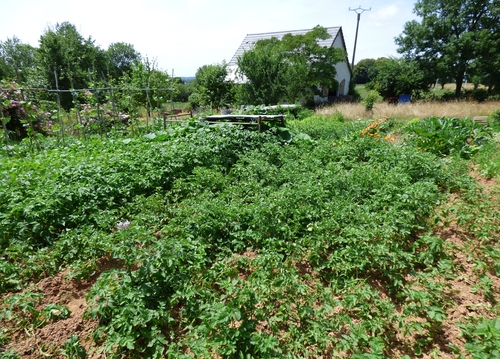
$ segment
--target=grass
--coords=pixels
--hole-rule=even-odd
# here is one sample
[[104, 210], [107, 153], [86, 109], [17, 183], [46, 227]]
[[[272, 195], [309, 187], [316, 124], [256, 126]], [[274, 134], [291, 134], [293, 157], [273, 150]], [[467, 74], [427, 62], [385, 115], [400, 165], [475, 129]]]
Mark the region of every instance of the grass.
[[317, 115], [332, 116], [340, 111], [346, 120], [353, 120], [361, 118], [380, 118], [384, 117], [393, 118], [398, 118], [404, 120], [410, 120], [416, 118], [420, 119], [431, 116], [442, 117], [454, 117], [463, 118], [467, 117], [472, 118], [475, 116], [488, 116], [494, 111], [500, 108], [500, 103], [496, 102], [488, 102], [480, 103], [464, 101], [455, 101], [451, 102], [419, 102], [401, 105], [393, 105], [382, 102], [375, 103], [372, 111], [366, 111], [362, 103], [340, 103], [325, 107], [317, 110]]

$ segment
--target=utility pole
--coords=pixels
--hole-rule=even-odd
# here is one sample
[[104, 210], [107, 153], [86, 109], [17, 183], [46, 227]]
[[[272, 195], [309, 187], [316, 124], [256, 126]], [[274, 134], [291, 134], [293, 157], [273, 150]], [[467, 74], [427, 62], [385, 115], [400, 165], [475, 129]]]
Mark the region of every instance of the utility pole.
[[349, 11], [353, 11], [356, 12], [357, 16], [357, 25], [356, 30], [354, 47], [352, 60], [352, 64], [351, 68], [354, 69], [355, 54], [356, 50], [357, 41], [360, 18], [360, 15], [365, 11], [371, 11], [371, 6], [370, 9], [364, 9], [359, 6], [359, 7], [355, 9], [351, 9], [349, 6]]

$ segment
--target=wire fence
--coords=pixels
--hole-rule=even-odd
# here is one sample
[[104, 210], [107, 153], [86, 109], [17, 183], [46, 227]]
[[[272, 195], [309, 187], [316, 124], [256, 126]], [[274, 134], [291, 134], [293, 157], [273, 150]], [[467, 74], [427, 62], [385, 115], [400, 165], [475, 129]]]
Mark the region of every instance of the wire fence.
[[72, 135], [80, 136], [85, 140], [88, 134], [98, 134], [102, 137], [112, 131], [126, 131], [130, 133], [140, 133], [144, 128], [148, 130], [155, 122], [160, 123], [165, 114], [173, 114], [175, 105], [173, 94], [175, 87], [148, 87], [142, 88], [132, 87], [106, 86], [75, 89], [54, 89], [20, 86], [14, 83], [9, 86], [0, 86], [0, 124], [3, 140], [8, 143], [9, 139], [14, 140], [29, 137], [31, 140], [41, 133], [58, 136], [64, 141], [65, 136]]

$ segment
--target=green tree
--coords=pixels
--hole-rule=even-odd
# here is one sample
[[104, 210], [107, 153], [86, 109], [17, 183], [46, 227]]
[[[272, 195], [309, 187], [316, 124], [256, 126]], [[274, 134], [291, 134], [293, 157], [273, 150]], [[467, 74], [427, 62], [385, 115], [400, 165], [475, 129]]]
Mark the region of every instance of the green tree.
[[376, 90], [384, 99], [392, 96], [396, 96], [402, 94], [406, 94], [417, 95], [421, 92], [429, 91], [429, 82], [425, 77], [425, 73], [418, 67], [418, 63], [414, 61], [410, 61], [405, 59], [391, 58], [380, 62], [378, 66], [378, 72], [376, 76], [371, 82], [366, 85], [366, 88], [372, 90]]
[[234, 85], [232, 81], [228, 79], [228, 65], [224, 62], [220, 64], [206, 65], [199, 68], [196, 73], [196, 88], [194, 97], [198, 98], [200, 105], [206, 106], [212, 108], [219, 109], [230, 106], [234, 99], [233, 87]]
[[110, 75], [114, 78], [118, 78], [122, 76], [126, 73], [130, 73], [134, 64], [141, 60], [141, 56], [139, 52], [135, 50], [133, 45], [128, 43], [120, 42], [110, 44], [106, 52], [107, 57], [109, 61], [109, 71]]
[[365, 84], [371, 81], [376, 74], [375, 68], [376, 64], [376, 59], [367, 58], [369, 59], [364, 59], [360, 61], [354, 66], [353, 73], [353, 77], [352, 81], [353, 81], [357, 84]]
[[345, 53], [340, 49], [333, 47], [323, 47], [318, 44], [318, 40], [324, 40], [330, 38], [326, 28], [318, 26], [305, 34], [294, 35], [286, 34], [281, 40], [276, 38], [258, 40], [253, 49], [245, 52], [238, 60], [238, 71], [244, 82], [242, 89], [242, 98], [252, 104], [273, 104], [282, 100], [293, 103], [297, 101], [312, 99], [314, 94], [320, 94], [323, 87], [335, 89], [338, 85], [335, 79], [336, 73], [335, 64], [345, 60]]
[[[428, 64], [428, 66], [438, 68], [438, 66], [446, 70], [446, 74], [456, 79], [456, 97], [460, 97], [465, 73], [469, 70], [471, 63], [477, 59], [484, 61], [498, 61], [499, 52], [490, 50], [499, 44], [494, 40], [500, 30], [500, 0], [418, 0], [414, 7], [414, 12], [423, 19], [419, 22], [414, 20], [406, 23], [403, 33], [396, 39], [396, 43], [399, 47], [398, 51], [407, 58]], [[442, 73], [435, 77], [444, 77]]]
[[286, 85], [285, 75], [286, 71], [285, 56], [284, 52], [279, 49], [279, 40], [276, 38], [259, 40], [256, 44], [254, 48], [250, 51], [245, 52], [242, 56], [238, 58], [238, 74], [243, 83], [240, 88], [239, 97], [239, 102], [246, 104], [276, 104], [284, 97]]
[[187, 82], [183, 80], [183, 79], [179, 77], [175, 77], [174, 79], [177, 86], [178, 92], [174, 99], [177, 102], [187, 102], [189, 101], [189, 97], [195, 90], [195, 81], [189, 81]]
[[[93, 72], [94, 81], [98, 78], [102, 78], [106, 72], [105, 59], [105, 54], [103, 50], [96, 46], [91, 38], [85, 40], [78, 32], [75, 26], [67, 22], [55, 25], [55, 28], [48, 28], [40, 38], [40, 45], [37, 53], [38, 63], [43, 76], [52, 88], [56, 88], [55, 70], [57, 74], [57, 84], [59, 89], [86, 88], [89, 81], [89, 71]], [[61, 104], [67, 110], [72, 106], [72, 97], [70, 93], [61, 93]]]
[[120, 97], [121, 109], [126, 111], [130, 111], [132, 107], [144, 107], [147, 111], [149, 118], [151, 115], [151, 110], [163, 111], [164, 104], [170, 100], [170, 92], [173, 91], [174, 97], [177, 93], [175, 83], [172, 79], [166, 72], [158, 69], [155, 62], [150, 60], [146, 57], [143, 61], [140, 61], [133, 64], [130, 74], [126, 73], [122, 78], [120, 87], [125, 88]]
[[489, 92], [495, 91], [500, 93], [500, 54], [498, 50], [500, 47], [500, 30], [491, 34], [487, 43], [492, 44], [491, 46], [487, 46], [480, 57], [471, 63], [471, 70], [468, 71], [477, 82], [487, 86]]
[[35, 67], [35, 59], [36, 49], [28, 44], [23, 44], [15, 35], [13, 38], [9, 38], [4, 42], [0, 42], [0, 79], [8, 78], [19, 83], [25, 83]]

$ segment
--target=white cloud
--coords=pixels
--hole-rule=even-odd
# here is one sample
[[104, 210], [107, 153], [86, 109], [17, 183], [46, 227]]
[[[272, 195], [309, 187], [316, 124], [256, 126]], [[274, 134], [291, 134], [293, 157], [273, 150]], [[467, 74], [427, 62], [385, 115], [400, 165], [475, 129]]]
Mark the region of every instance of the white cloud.
[[389, 20], [395, 17], [399, 12], [399, 11], [398, 7], [394, 4], [387, 6], [377, 11], [376, 14], [377, 18], [381, 20]]

